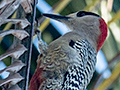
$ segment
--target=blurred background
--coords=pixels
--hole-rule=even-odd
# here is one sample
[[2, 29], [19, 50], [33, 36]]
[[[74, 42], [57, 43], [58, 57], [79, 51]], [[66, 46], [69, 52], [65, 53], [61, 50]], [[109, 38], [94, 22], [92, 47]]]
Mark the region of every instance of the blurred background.
[[[96, 70], [93, 77], [91, 82], [90, 83], [87, 88], [89, 90], [120, 90], [120, 45], [120, 0], [38, 0], [36, 15], [36, 19], [37, 18], [40, 25], [39, 29], [40, 29], [42, 33], [42, 40], [48, 44], [59, 37], [67, 32], [69, 32], [69, 29], [63, 24], [59, 22], [54, 20], [46, 19], [46, 18], [41, 16], [41, 13], [56, 13], [62, 15], [67, 15], [75, 12], [84, 10], [86, 11], [90, 11], [98, 14], [102, 17], [103, 17], [106, 22], [108, 26], [108, 35], [106, 40], [103, 46], [99, 52], [98, 51], [97, 61]], [[30, 78], [31, 80], [32, 75], [33, 75], [37, 65], [36, 61], [38, 56], [40, 53], [38, 47], [38, 41], [36, 36], [34, 36], [33, 39], [33, 47], [31, 65]], [[4, 53], [11, 45], [13, 41], [13, 37], [12, 35], [8, 35], [1, 39], [0, 37], [0, 55]], [[9, 65], [10, 65], [11, 59], [12, 58], [8, 57], [7, 58], [0, 62], [0, 69], [1, 69]], [[14, 25], [9, 24], [5, 24], [0, 27], [1, 30], [5, 30], [14, 28]], [[5, 73], [1, 75], [1, 78], [6, 78], [8, 73], [6, 71]], [[14, 17], [14, 13], [12, 17], [11, 15], [11, 18]]]

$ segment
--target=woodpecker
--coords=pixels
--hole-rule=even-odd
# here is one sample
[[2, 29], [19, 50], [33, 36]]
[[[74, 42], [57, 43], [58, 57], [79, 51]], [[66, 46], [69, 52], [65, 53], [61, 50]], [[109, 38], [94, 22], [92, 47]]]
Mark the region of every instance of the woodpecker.
[[82, 90], [86, 89], [87, 85], [89, 84], [95, 70], [96, 61], [96, 57], [97, 53], [100, 49], [104, 42], [107, 36], [107, 26], [104, 20], [98, 15], [94, 13], [85, 11], [81, 11], [65, 16], [58, 15], [52, 14], [43, 14], [43, 16], [57, 20], [64, 23], [65, 24], [70, 28], [70, 32], [67, 33], [50, 43], [47, 47], [46, 50], [44, 48], [44, 53], [45, 54], [41, 53], [38, 58], [38, 63], [37, 68], [30, 82], [29, 90]]

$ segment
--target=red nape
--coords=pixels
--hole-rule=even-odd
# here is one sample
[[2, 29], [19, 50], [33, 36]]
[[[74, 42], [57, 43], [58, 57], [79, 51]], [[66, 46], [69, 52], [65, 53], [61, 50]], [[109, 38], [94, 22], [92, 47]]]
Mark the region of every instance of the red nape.
[[43, 70], [42, 68], [38, 68], [37, 66], [37, 69], [32, 77], [31, 82], [30, 80], [29, 90], [38, 90], [40, 85], [41, 85], [41, 84], [45, 79], [43, 76], [42, 78]]
[[98, 39], [98, 43], [97, 48], [98, 46], [97, 51], [98, 52], [99, 51], [105, 40], [107, 36], [107, 30], [108, 32], [107, 27], [107, 25], [103, 19], [101, 19], [103, 18], [99, 19], [100, 24], [99, 28], [100, 28], [101, 33]]

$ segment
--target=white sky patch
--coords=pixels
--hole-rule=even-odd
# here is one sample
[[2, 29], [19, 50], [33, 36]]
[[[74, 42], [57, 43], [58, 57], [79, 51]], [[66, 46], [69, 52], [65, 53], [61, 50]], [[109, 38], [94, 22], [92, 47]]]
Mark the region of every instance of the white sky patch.
[[[106, 68], [107, 68], [108, 64], [104, 55], [102, 51], [100, 50], [97, 55], [97, 62], [96, 67], [96, 71], [101, 74]], [[103, 76], [104, 78], [108, 78], [111, 74], [110, 70], [108, 69], [104, 72]]]
[[[4, 72], [0, 75], [2, 78], [3, 79], [7, 78], [9, 76], [9, 72], [5, 72], [7, 71]], [[5, 67], [6, 69], [6, 66], [1, 60], [0, 63], [0, 71], [4, 69]]]
[[37, 8], [41, 11], [39, 12], [46, 13], [47, 13], [51, 11], [52, 9], [52, 8], [49, 4], [44, 1], [46, 0], [38, 0]]

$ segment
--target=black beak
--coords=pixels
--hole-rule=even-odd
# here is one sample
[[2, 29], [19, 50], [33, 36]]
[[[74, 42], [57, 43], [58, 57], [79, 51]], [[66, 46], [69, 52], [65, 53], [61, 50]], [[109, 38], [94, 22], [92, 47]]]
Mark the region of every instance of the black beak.
[[72, 18], [70, 17], [64, 16], [51, 14], [47, 14], [43, 13], [42, 15], [47, 17], [50, 18], [55, 19], [60, 21], [63, 20], [69, 20], [67, 19]]

